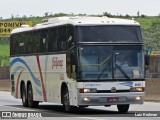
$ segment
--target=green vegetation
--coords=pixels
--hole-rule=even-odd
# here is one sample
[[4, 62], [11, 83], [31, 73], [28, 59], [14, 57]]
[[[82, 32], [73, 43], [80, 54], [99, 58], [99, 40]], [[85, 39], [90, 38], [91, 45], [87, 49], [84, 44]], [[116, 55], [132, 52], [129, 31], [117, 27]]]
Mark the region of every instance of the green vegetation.
[[0, 44], [0, 66], [8, 66], [9, 64], [9, 57], [10, 49], [8, 44]]
[[145, 49], [151, 49], [151, 50], [160, 52], [160, 17], [147, 17], [143, 18], [137, 18], [136, 20], [141, 24], [143, 37]]
[[[133, 17], [135, 20], [136, 21], [140, 23], [141, 25], [143, 38], [145, 46], [144, 49], [152, 49], [154, 51], [158, 51], [160, 54], [160, 16], [150, 17], [143, 15], [139, 16], [139, 15]], [[9, 39], [5, 38], [0, 38], [0, 66], [9, 66], [9, 50], [10, 52], [9, 45]], [[37, 16], [37, 17], [32, 16], [27, 18], [28, 17], [24, 16], [21, 18], [14, 18], [12, 15], [11, 19], [7, 19], [7, 20], [24, 21], [24, 20], [31, 21], [33, 22], [33, 26], [38, 23], [42, 23], [40, 22], [45, 18], [56, 17], [61, 16], [65, 16], [69, 14], [62, 13], [51, 15], [47, 14], [49, 13], [47, 11], [45, 14], [45, 17], [41, 17]], [[103, 15], [97, 15], [100, 16], [104, 16], [120, 18], [132, 19], [132, 17], [127, 14], [126, 16], [119, 15], [115, 16], [116, 15], [111, 15], [110, 13], [104, 12]], [[84, 16], [87, 14], [79, 14], [79, 16]], [[69, 15], [70, 16], [74, 14]], [[2, 20], [4, 21], [3, 18]]]

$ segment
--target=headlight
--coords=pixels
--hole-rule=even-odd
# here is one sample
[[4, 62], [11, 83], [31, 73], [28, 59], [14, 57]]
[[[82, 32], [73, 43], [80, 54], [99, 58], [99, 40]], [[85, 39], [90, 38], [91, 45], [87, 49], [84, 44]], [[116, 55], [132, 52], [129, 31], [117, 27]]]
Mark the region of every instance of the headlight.
[[82, 93], [96, 93], [97, 91], [97, 89], [93, 88], [89, 89], [83, 88], [85, 89], [80, 89], [79, 92]]
[[140, 96], [136, 96], [136, 99], [137, 101], [142, 99], [141, 98]]
[[133, 92], [144, 92], [144, 87], [136, 88], [132, 87], [134, 88], [130, 88], [130, 91]]

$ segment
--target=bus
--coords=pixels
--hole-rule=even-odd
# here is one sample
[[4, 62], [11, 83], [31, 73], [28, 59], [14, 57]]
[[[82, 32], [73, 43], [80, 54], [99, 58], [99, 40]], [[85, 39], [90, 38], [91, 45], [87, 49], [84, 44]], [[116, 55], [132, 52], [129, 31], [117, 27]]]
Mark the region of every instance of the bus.
[[46, 19], [41, 23], [31, 27], [27, 25], [23, 25], [19, 28], [14, 29], [11, 33], [10, 40], [10, 69], [11, 89], [11, 93], [15, 98], [22, 99], [23, 106], [28, 107], [37, 107], [40, 102], [48, 102], [62, 104], [66, 112], [71, 112], [81, 107], [96, 106], [106, 106], [116, 105], [119, 112], [124, 113], [128, 112], [130, 104], [143, 104], [144, 100], [145, 79], [144, 78], [144, 59], [143, 42], [141, 32], [140, 24], [134, 20], [115, 18], [102, 17], [82, 16], [66, 16], [62, 17], [58, 17]]

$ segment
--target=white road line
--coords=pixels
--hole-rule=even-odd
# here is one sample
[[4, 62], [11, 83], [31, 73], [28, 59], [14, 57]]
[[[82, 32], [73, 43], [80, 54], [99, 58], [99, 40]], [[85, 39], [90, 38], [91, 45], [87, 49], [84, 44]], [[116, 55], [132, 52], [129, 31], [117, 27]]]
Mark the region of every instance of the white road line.
[[34, 110], [22, 108], [19, 108], [15, 107], [7, 106], [0, 105], [0, 106], [4, 107], [13, 108], [19, 110], [32, 111], [36, 111]]
[[102, 119], [90, 117], [76, 117], [79, 118], [91, 120], [108, 120], [106, 119]]

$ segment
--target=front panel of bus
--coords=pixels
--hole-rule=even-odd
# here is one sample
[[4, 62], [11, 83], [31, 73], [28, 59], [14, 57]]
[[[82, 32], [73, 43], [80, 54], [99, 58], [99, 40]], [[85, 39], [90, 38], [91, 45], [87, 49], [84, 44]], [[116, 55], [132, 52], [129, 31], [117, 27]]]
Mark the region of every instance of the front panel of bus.
[[104, 105], [125, 104], [142, 104], [144, 100], [144, 88], [145, 84], [144, 79], [144, 66], [143, 47], [141, 35], [139, 26], [78, 26], [77, 29], [77, 43], [74, 57], [76, 57], [75, 67], [72, 67], [76, 73], [76, 77], [78, 90], [78, 105]]

